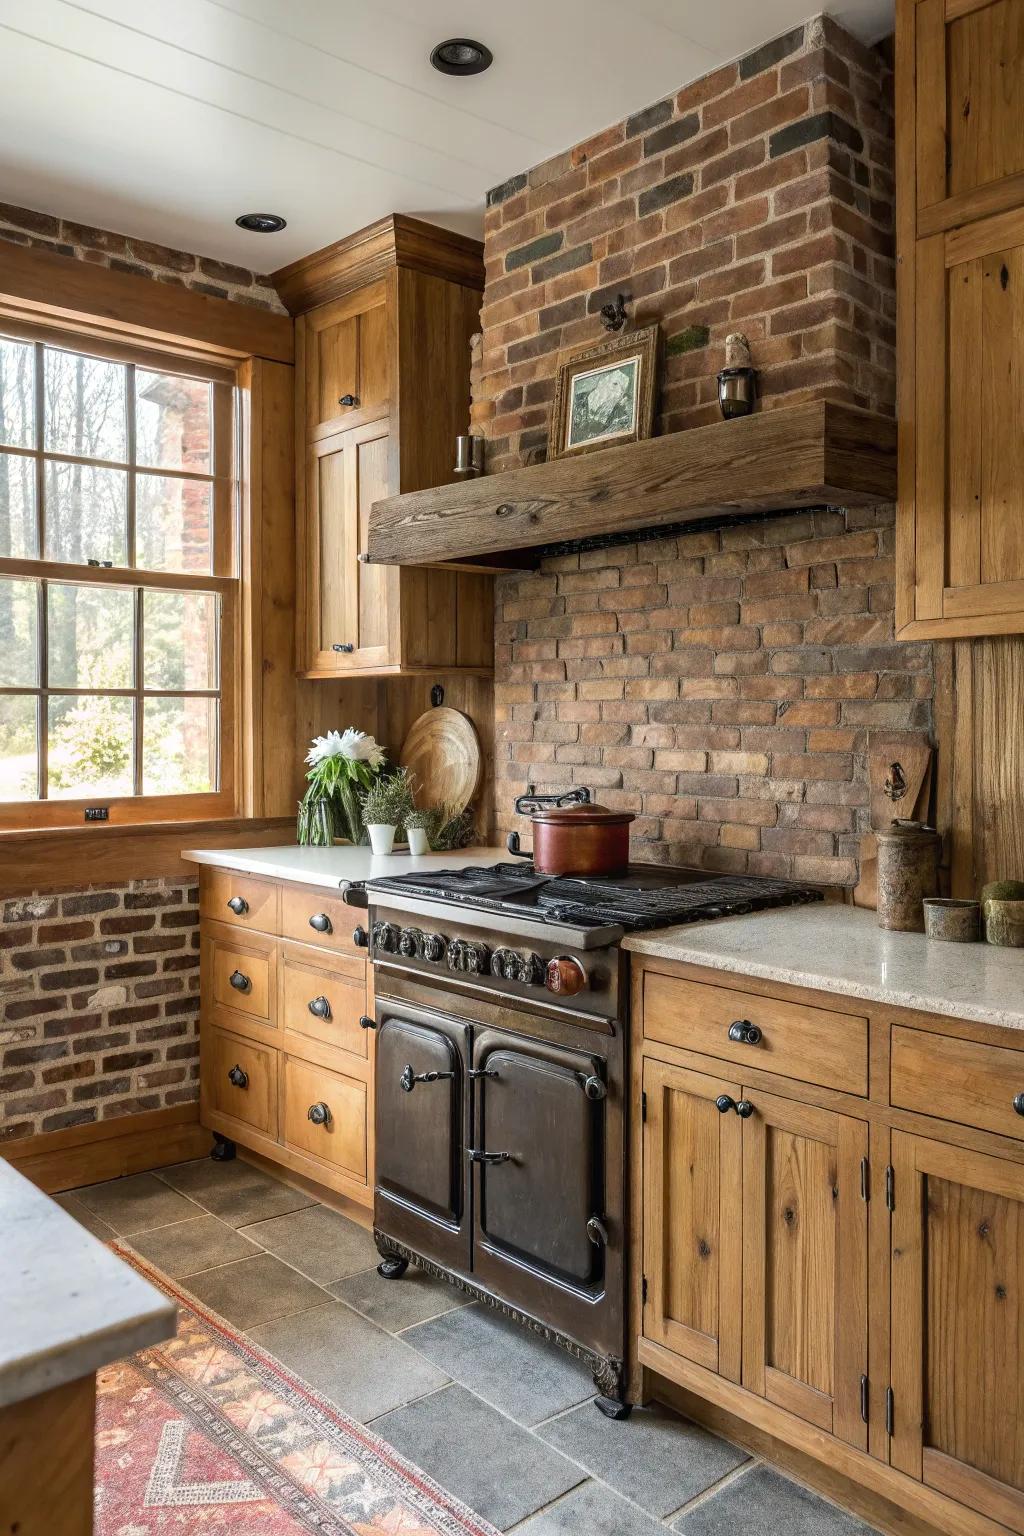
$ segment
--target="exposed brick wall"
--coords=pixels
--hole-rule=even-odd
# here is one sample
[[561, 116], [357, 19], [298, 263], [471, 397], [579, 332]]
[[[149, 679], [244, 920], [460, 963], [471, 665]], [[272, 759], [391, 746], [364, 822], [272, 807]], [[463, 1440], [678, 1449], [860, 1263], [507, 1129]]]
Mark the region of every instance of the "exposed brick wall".
[[613, 549], [550, 558], [533, 574], [500, 578], [497, 587], [496, 766], [499, 833], [521, 824], [511, 813], [512, 800], [531, 781], [544, 790], [589, 783], [605, 805], [635, 812], [633, 857], [839, 884], [854, 883], [859, 835], [868, 829], [867, 747], [872, 729], [926, 738], [931, 725], [932, 653], [930, 645], [893, 642], [893, 508], [814, 511]]
[[558, 351], [600, 338], [597, 310], [620, 291], [633, 295], [632, 313], [639, 323], [660, 322], [664, 344], [658, 430], [670, 431], [718, 419], [715, 374], [724, 364], [724, 336], [739, 329], [750, 338], [765, 409], [811, 397], [834, 399], [892, 412], [894, 392], [893, 154], [890, 69], [882, 52], [866, 48], [829, 19], [821, 16], [491, 191], [485, 222], [486, 285], [482, 312], [483, 348], [474, 368], [473, 423], [488, 439], [488, 466], [497, 471], [544, 455]]
[[0, 203], [0, 241], [51, 250], [93, 264], [192, 289], [199, 293], [286, 314], [270, 279], [238, 266], [82, 224], [48, 214]]
[[4, 901], [0, 915], [0, 1141], [181, 1104], [198, 1099], [198, 891], [187, 883], [161, 879], [102, 889], [29, 896]]

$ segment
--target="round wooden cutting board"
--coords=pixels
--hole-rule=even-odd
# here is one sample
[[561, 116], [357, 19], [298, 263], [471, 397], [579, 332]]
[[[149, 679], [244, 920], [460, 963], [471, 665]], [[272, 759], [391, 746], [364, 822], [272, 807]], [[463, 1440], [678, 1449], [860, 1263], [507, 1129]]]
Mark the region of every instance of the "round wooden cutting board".
[[482, 773], [482, 752], [476, 729], [469, 718], [454, 708], [443, 706], [430, 709], [415, 720], [407, 735], [400, 754], [400, 765], [407, 769], [414, 781], [417, 805], [424, 810], [444, 803], [459, 812], [471, 802], [478, 790]]

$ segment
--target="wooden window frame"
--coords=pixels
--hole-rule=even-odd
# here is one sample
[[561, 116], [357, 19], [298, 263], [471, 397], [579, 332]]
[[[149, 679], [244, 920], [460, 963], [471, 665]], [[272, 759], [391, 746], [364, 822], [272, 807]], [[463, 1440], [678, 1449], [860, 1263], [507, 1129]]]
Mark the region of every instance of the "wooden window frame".
[[[157, 823], [219, 821], [240, 815], [243, 792], [243, 743], [241, 738], [243, 586], [241, 566], [244, 473], [241, 461], [242, 412], [237, 365], [217, 362], [186, 347], [165, 350], [83, 328], [64, 329], [7, 314], [0, 307], [0, 336], [44, 347], [53, 346], [127, 365], [129, 391], [135, 368], [208, 380], [217, 387], [212, 392], [212, 456], [208, 472], [178, 471], [136, 464], [133, 432], [126, 463], [49, 452], [43, 447], [41, 420], [31, 449], [4, 445], [3, 452], [43, 463], [50, 460], [124, 470], [129, 476], [129, 559], [134, 545], [133, 491], [136, 473], [149, 471], [162, 477], [210, 483], [213, 488], [213, 570], [211, 574], [156, 571], [132, 565], [104, 567], [54, 561], [43, 558], [0, 557], [0, 575], [39, 582], [42, 605], [46, 601], [46, 583], [72, 583], [88, 586], [109, 585], [133, 592], [136, 605], [146, 591], [206, 592], [216, 597], [220, 612], [218, 689], [144, 690], [138, 654], [132, 688], [99, 689], [47, 688], [45, 671], [33, 687], [0, 686], [0, 694], [42, 697], [44, 704], [50, 692], [129, 697], [135, 699], [165, 695], [218, 697], [218, 788], [211, 792], [28, 800], [0, 802], [0, 832], [74, 829], [83, 826], [86, 806], [101, 804], [109, 810], [106, 825], [146, 827]], [[140, 781], [141, 741], [137, 714], [133, 733], [136, 790]], [[37, 513], [42, 527], [43, 508], [37, 492]], [[37, 744], [37, 752], [45, 752], [45, 733]], [[140, 632], [136, 613], [136, 644]]]

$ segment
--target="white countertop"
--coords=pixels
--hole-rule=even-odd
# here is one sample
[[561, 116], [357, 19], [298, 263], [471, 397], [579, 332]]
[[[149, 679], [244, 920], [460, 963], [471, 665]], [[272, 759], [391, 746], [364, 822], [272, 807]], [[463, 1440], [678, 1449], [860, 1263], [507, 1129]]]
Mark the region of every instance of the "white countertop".
[[0, 1408], [93, 1373], [100, 1367], [173, 1336], [177, 1322], [175, 1305], [9, 1164], [0, 1159]]
[[1024, 1029], [1024, 949], [999, 948], [985, 943], [961, 944], [930, 940], [923, 935], [889, 932], [878, 928], [875, 913], [835, 903], [778, 909], [629, 936], [624, 947], [635, 952], [813, 989], [1015, 1029]]
[[374, 856], [369, 847], [344, 845], [331, 847], [286, 846], [225, 849], [184, 850], [181, 857], [190, 862], [279, 879], [338, 889], [353, 881], [404, 874], [430, 868], [447, 869], [490, 864], [509, 859], [508, 853], [499, 847], [478, 847], [414, 857], [403, 851], [386, 856]]

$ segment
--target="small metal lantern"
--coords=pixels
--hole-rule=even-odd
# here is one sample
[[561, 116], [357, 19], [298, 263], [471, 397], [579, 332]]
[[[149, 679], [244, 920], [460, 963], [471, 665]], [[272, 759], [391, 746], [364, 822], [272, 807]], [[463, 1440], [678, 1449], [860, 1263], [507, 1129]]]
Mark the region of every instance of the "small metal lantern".
[[478, 435], [463, 434], [456, 437], [456, 454], [454, 473], [460, 476], [476, 476], [484, 473], [484, 439]]
[[748, 365], [723, 368], [717, 375], [719, 402], [723, 417], [727, 420], [748, 415], [753, 411], [756, 395], [756, 383], [757, 371]]

